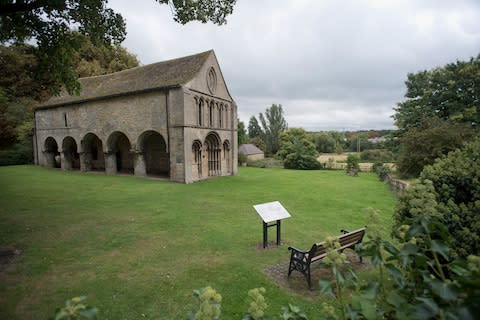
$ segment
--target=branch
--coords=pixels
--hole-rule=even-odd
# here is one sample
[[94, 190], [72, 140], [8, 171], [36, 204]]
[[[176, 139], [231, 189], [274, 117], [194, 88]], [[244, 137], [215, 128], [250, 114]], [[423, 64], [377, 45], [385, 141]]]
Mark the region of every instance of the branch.
[[30, 12], [41, 8], [48, 7], [53, 10], [61, 10], [65, 9], [66, 5], [64, 0], [38, 0], [28, 1], [27, 2], [21, 1], [17, 1], [13, 3], [0, 4], [0, 16], [6, 16], [14, 14]]

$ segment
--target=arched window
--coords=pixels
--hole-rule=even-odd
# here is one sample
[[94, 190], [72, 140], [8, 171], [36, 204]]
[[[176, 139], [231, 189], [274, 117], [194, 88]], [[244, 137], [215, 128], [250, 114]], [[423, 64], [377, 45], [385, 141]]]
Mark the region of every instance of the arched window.
[[203, 106], [204, 104], [203, 99], [200, 98], [198, 103], [197, 118], [197, 125], [202, 126], [203, 124]]
[[229, 111], [229, 105], [227, 104], [224, 105], [225, 121], [225, 128], [230, 128]]
[[209, 127], [213, 127], [214, 125], [214, 102], [212, 101], [209, 105]]
[[222, 128], [223, 128], [224, 123], [223, 118], [223, 104], [220, 104], [218, 111], [219, 111], [219, 127]]
[[202, 175], [202, 145], [200, 141], [197, 140], [193, 142], [192, 149], [192, 164], [196, 167], [198, 174], [199, 179]]

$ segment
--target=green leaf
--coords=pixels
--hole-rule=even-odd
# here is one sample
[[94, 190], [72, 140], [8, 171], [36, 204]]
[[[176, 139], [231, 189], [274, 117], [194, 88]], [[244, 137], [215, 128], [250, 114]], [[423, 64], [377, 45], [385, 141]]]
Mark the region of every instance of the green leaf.
[[329, 295], [334, 296], [334, 293], [332, 287], [332, 283], [330, 280], [321, 279], [319, 282], [320, 292]]
[[416, 305], [415, 308], [417, 316], [420, 319], [427, 319], [435, 317], [438, 313], [439, 312], [439, 308], [437, 304], [433, 299], [429, 298], [423, 298], [417, 297], [416, 299], [420, 301], [421, 301], [421, 303]]
[[406, 304], [407, 302], [403, 296], [399, 295], [397, 291], [394, 290], [389, 292], [386, 299], [387, 299], [387, 302], [397, 308], [398, 308]]
[[361, 310], [362, 315], [368, 320], [371, 319], [375, 319], [377, 318], [376, 309], [374, 301], [365, 300], [361, 300], [360, 302]]
[[436, 279], [434, 279], [430, 281], [430, 286], [431, 286], [434, 293], [439, 296], [444, 300], [448, 302], [458, 299], [459, 295], [457, 291], [455, 286], [452, 284], [448, 284]]
[[96, 308], [94, 307], [89, 307], [85, 309], [80, 311], [79, 314], [84, 317], [88, 319], [93, 319], [93, 320], [97, 319], [97, 313], [98, 313]]
[[380, 284], [376, 281], [369, 281], [366, 287], [364, 287], [362, 291], [363, 291], [362, 296], [368, 299], [373, 299], [377, 296], [379, 292]]
[[441, 254], [444, 259], [449, 260], [449, 250], [448, 246], [444, 243], [440, 241], [434, 240], [431, 241], [431, 246], [430, 246], [432, 251]]

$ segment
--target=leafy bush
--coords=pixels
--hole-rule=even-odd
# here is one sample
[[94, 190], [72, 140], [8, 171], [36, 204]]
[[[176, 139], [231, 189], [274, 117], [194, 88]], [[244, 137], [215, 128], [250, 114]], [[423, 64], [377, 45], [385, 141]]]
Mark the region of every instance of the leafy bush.
[[466, 145], [463, 149], [452, 152], [446, 157], [438, 160], [434, 165], [426, 167], [421, 174], [419, 184], [413, 186], [400, 201], [400, 206], [395, 215], [396, 226], [403, 224], [406, 219], [412, 218], [427, 206], [443, 219], [443, 222], [453, 236], [451, 240], [453, 253], [462, 257], [466, 257], [470, 254], [480, 255], [480, 167], [479, 163], [480, 157], [480, 137], [473, 142]]
[[361, 151], [360, 158], [362, 161], [377, 162], [391, 162], [393, 158], [393, 154], [391, 151], [382, 149], [371, 149], [367, 150]]
[[84, 303], [87, 298], [83, 296], [81, 297], [75, 297], [71, 299], [66, 301], [64, 308], [58, 308], [55, 313], [55, 316], [50, 319], [54, 320], [66, 320], [89, 319], [97, 319], [97, 310], [95, 307], [91, 307]]
[[29, 164], [33, 163], [33, 149], [31, 144], [17, 144], [13, 147], [5, 150], [0, 150], [0, 166], [13, 165], [25, 164]]
[[372, 165], [372, 171], [377, 174], [377, 175], [381, 181], [385, 181], [387, 177], [391, 174], [391, 169], [387, 166], [385, 165], [381, 162], [377, 162]]
[[347, 174], [356, 176], [357, 175], [358, 175], [359, 168], [359, 164], [360, 160], [358, 156], [351, 154], [349, 154], [346, 161], [347, 161], [347, 166], [346, 170]]
[[320, 169], [321, 165], [315, 157], [309, 155], [305, 155], [297, 153], [288, 154], [284, 162], [284, 167], [287, 169], [292, 169], [311, 170]]

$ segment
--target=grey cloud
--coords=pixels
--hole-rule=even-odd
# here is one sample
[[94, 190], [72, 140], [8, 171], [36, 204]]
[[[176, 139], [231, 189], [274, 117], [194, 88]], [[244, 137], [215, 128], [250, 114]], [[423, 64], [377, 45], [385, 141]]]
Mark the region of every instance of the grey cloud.
[[218, 27], [211, 24], [190, 23], [184, 26], [172, 22], [170, 9], [151, 1], [133, 2], [125, 0], [112, 0], [108, 3], [127, 18], [128, 36], [125, 44], [129, 51], [135, 53], [143, 63], [150, 63], [211, 49], [215, 50], [231, 93], [237, 102], [240, 118], [247, 123], [250, 116], [262, 112], [273, 103], [280, 103], [284, 106], [287, 120], [291, 126], [310, 128], [368, 128], [393, 127], [392, 109], [402, 98], [405, 90], [404, 83], [408, 72], [414, 72], [469, 58], [480, 53], [480, 4], [476, 1], [455, 1], [433, 0], [426, 1], [372, 0], [317, 1], [313, 0], [279, 1], [273, 0], [263, 1], [243, 0], [238, 2], [227, 25]]

